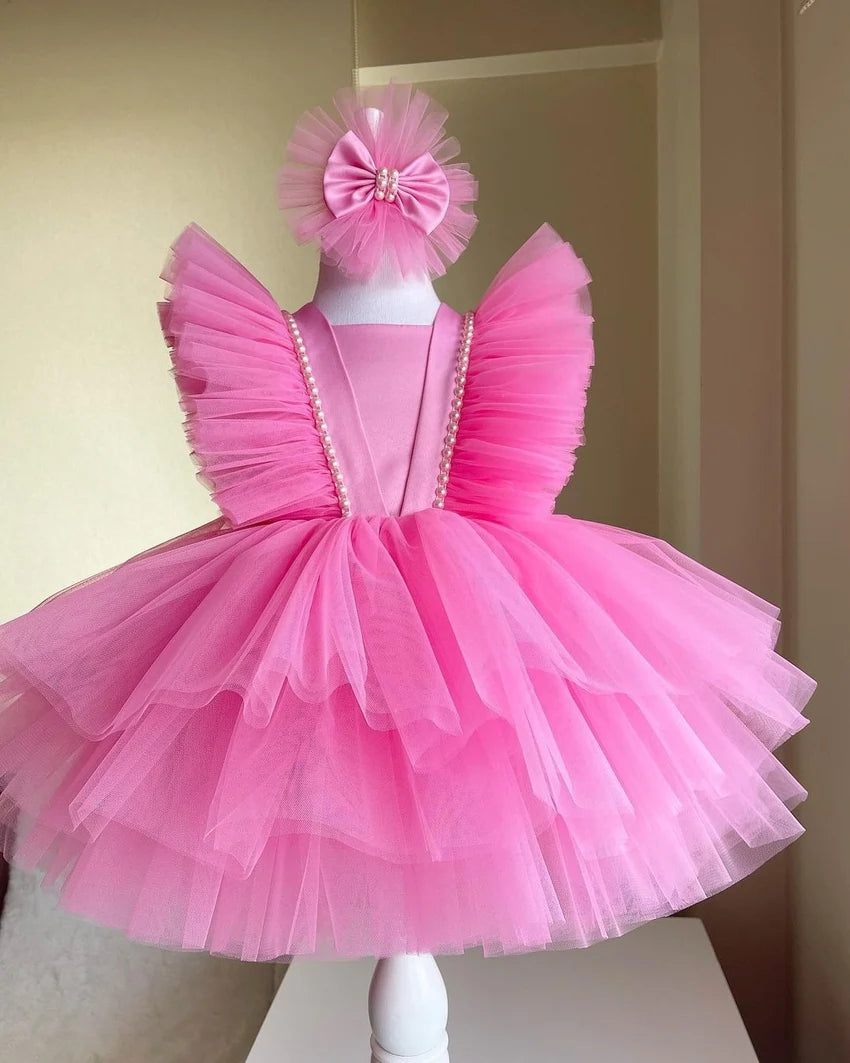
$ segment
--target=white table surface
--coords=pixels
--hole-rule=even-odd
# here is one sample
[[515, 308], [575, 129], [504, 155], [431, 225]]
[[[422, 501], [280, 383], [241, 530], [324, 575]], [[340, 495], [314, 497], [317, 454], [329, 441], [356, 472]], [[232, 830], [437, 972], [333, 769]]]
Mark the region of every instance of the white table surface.
[[[449, 991], [450, 1063], [758, 1063], [702, 923], [694, 918], [667, 918], [590, 949], [486, 959], [476, 952], [438, 960]], [[246, 1063], [368, 1063], [370, 1056], [367, 993], [375, 961], [331, 962], [300, 960], [290, 966]]]

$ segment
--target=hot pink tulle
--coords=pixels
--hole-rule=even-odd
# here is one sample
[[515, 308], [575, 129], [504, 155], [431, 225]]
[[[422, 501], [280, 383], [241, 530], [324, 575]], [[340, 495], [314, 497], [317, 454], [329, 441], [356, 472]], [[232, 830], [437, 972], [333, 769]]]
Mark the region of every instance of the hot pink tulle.
[[561, 517], [547, 518], [530, 531], [429, 509], [406, 517], [274, 522], [229, 531], [214, 522], [47, 603], [2, 631], [0, 770], [7, 781], [0, 808], [13, 858], [60, 882], [62, 905], [157, 944], [261, 958], [300, 953], [343, 956], [419, 951], [447, 952], [482, 943], [488, 952], [589, 944], [702, 899], [745, 875], [801, 832], [789, 810], [805, 793], [769, 751], [804, 724], [799, 712], [813, 684], [774, 654], [775, 611], [651, 540]]
[[339, 515], [339, 507], [289, 332], [275, 299], [239, 262], [197, 225], [191, 224], [176, 239], [160, 276], [169, 283], [166, 299], [158, 304], [159, 316], [171, 357], [172, 371], [185, 417], [183, 426], [198, 477], [231, 525], [270, 519]]
[[[345, 87], [333, 97], [337, 118], [320, 108], [309, 111], [297, 123], [287, 148], [288, 161], [279, 178], [279, 202], [289, 218], [295, 238], [302, 243], [317, 240], [326, 259], [355, 276], [372, 276], [384, 262], [403, 275], [424, 273], [439, 275], [462, 253], [477, 223], [472, 208], [478, 187], [466, 164], [450, 162], [460, 151], [456, 138], [446, 138], [443, 128], [448, 113], [422, 90], [395, 83], [358, 90]], [[356, 133], [378, 164], [401, 169], [427, 151], [440, 166], [448, 183], [448, 205], [443, 219], [432, 232], [426, 233], [400, 211], [370, 199], [361, 209], [337, 218], [329, 209], [323, 194], [323, 174], [334, 147], [348, 130]], [[379, 123], [370, 122], [370, 108], [381, 112]]]
[[557, 495], [573, 473], [576, 451], [584, 440], [583, 425], [586, 395], [594, 359], [589, 273], [584, 263], [550, 225], [542, 225], [512, 256], [490, 284], [475, 313], [476, 330], [475, 357], [470, 359], [462, 412], [453, 454], [446, 506], [468, 515], [509, 514], [518, 517], [542, 516], [552, 512]]
[[62, 905], [153, 944], [264, 959], [296, 954], [352, 956], [484, 947], [488, 953], [588, 945], [699, 901], [746, 875], [802, 833], [791, 809], [806, 795], [772, 751], [807, 722], [801, 711], [815, 683], [775, 653], [779, 619], [774, 608], [654, 538], [547, 513], [578, 446], [592, 351], [586, 270], [566, 243], [544, 226], [498, 275], [480, 306], [445, 509], [341, 518], [279, 309], [250, 273], [194, 226], [177, 242], [166, 272], [172, 286], [163, 319], [202, 476], [226, 515], [68, 589], [0, 628], [0, 814], [7, 855], [58, 885]]

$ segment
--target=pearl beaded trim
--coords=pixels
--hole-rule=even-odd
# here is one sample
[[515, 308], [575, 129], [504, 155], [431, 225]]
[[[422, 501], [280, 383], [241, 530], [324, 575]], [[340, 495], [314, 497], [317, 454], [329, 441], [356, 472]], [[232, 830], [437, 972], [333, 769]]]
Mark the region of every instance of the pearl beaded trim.
[[474, 312], [469, 312], [464, 315], [460, 346], [458, 351], [450, 413], [440, 462], [435, 495], [432, 505], [436, 508], [443, 508], [445, 503], [454, 448], [460, 419], [474, 329]]
[[351, 508], [347, 490], [343, 480], [341, 469], [333, 445], [320, 399], [317, 385], [309, 359], [305, 343], [294, 315], [287, 312], [284, 316], [290, 335], [293, 340], [316, 426], [334, 486], [341, 513], [345, 517], [350, 516]]
[[399, 177], [399, 171], [396, 169], [390, 169], [385, 166], [379, 169], [376, 174], [375, 185], [375, 199], [385, 201], [390, 204], [396, 199], [398, 189]]

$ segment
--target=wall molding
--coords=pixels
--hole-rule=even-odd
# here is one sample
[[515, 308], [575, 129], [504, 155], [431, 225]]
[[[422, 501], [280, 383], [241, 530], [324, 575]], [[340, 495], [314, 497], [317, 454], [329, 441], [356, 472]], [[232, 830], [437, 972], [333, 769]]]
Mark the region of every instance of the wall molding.
[[563, 72], [656, 64], [660, 53], [661, 40], [634, 43], [555, 50], [383, 66], [361, 67], [357, 74], [361, 86], [382, 85], [394, 80], [405, 83], [423, 83]]

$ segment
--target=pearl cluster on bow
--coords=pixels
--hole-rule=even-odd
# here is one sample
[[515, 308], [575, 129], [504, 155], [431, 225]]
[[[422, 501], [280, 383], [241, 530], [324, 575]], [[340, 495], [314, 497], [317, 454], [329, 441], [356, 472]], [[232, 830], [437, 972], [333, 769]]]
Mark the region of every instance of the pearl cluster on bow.
[[432, 505], [436, 508], [443, 508], [445, 503], [454, 448], [459, 425], [474, 330], [474, 312], [468, 312], [464, 315], [460, 346], [457, 358], [452, 399], [447, 430], [441, 455], [435, 495]]
[[351, 507], [339, 462], [334, 449], [319, 395], [318, 387], [311, 366], [305, 343], [294, 315], [285, 313], [285, 320], [294, 344], [320, 440], [332, 478], [341, 513], [344, 518], [351, 515]]
[[396, 198], [398, 190], [399, 178], [399, 171], [383, 166], [376, 172], [375, 183], [375, 199], [392, 203]]

